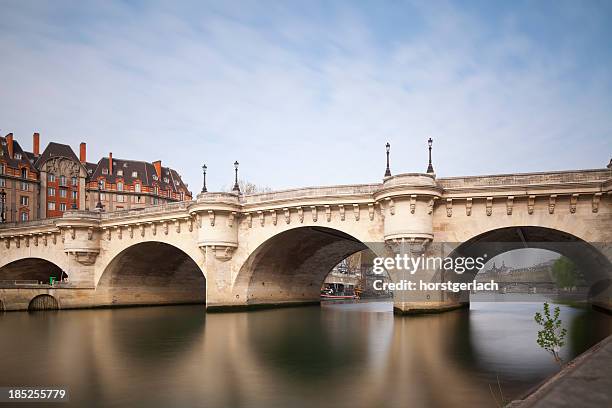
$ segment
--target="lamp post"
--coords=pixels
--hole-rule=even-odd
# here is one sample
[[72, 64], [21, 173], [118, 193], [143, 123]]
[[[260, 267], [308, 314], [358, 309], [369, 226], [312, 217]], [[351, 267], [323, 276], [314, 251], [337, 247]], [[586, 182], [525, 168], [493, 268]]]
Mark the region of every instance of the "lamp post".
[[432, 146], [433, 142], [432, 138], [429, 138], [428, 140], [429, 158], [429, 162], [427, 170], [427, 173], [434, 173], [434, 171], [432, 163]]
[[202, 167], [203, 173], [203, 182], [202, 193], [206, 193], [207, 192], [206, 181], [206, 173], [207, 167], [204, 163]]
[[390, 148], [390, 144], [388, 141], [386, 144], [386, 169], [384, 177], [390, 177], [391, 175], [389, 161]]
[[7, 193], [3, 188], [0, 192], [0, 222], [3, 223], [6, 221], [5, 207], [6, 203], [6, 197]]
[[234, 164], [235, 172], [235, 183], [233, 188], [232, 191], [236, 191], [236, 192], [240, 193], [240, 190], [238, 182], [238, 170], [239, 162], [237, 161], [236, 160]]

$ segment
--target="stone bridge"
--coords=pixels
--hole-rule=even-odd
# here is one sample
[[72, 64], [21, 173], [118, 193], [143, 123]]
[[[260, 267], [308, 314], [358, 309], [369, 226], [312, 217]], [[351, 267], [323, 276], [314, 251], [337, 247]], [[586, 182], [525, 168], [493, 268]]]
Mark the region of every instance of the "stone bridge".
[[[207, 310], [218, 310], [318, 302], [321, 284], [334, 265], [359, 250], [370, 249], [380, 256], [402, 252], [446, 256], [478, 254], [485, 244], [490, 257], [512, 249], [529, 247], [551, 249], [573, 258], [595, 287], [593, 301], [604, 307], [610, 307], [610, 244], [612, 240], [612, 169], [585, 170], [467, 177], [436, 178], [434, 174], [411, 173], [385, 177], [382, 183], [305, 188], [247, 195], [228, 193], [201, 193], [196, 200], [130, 211], [106, 212], [71, 211], [60, 218], [0, 226], [0, 307], [6, 310], [22, 310], [45, 302], [63, 309], [71, 308], [206, 302]], [[396, 312], [440, 311], [464, 305], [469, 300], [438, 291], [395, 291], [394, 300]], [[422, 269], [418, 275], [430, 281], [444, 281], [450, 277], [442, 271]], [[388, 270], [392, 280], [401, 281], [407, 272]], [[62, 283], [48, 284], [50, 276], [67, 278]], [[472, 279], [474, 274], [464, 274], [461, 279]]]

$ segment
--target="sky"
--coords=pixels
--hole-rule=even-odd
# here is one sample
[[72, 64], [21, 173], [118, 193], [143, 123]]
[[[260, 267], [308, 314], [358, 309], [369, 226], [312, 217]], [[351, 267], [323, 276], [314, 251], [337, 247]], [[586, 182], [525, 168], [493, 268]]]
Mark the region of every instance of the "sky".
[[112, 151], [115, 158], [155, 161], [176, 168], [196, 194], [201, 188], [201, 165], [208, 165], [208, 190], [219, 190], [232, 185], [234, 160], [240, 161], [240, 178], [275, 189], [325, 185], [381, 182], [385, 168], [385, 142], [391, 142], [391, 173], [424, 172], [427, 166], [427, 138], [433, 138], [433, 163], [438, 177], [605, 167], [612, 156], [612, 1], [423, 1], [326, 1], [110, 2], [0, 0], [0, 134], [12, 132], [25, 149], [31, 149], [32, 132], [40, 132], [43, 146], [50, 141], [71, 144], [76, 152], [81, 141], [87, 142], [90, 162]]

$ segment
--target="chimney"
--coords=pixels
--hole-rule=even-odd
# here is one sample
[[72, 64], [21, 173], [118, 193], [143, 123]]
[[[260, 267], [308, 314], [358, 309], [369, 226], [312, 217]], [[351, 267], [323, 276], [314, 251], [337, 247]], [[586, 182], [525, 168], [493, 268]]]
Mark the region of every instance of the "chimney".
[[35, 156], [39, 156], [40, 152], [40, 136], [38, 132], [35, 132], [33, 135], [33, 153]]
[[10, 133], [6, 135], [6, 139], [9, 156], [11, 158], [13, 158], [14, 149], [13, 134], [14, 133]]
[[162, 174], [161, 167], [161, 160], [159, 160], [152, 163], [156, 171], [158, 178], [161, 179], [161, 172]]
[[113, 167], [112, 152], [110, 152], [109, 155], [109, 174], [112, 175], [113, 173]]
[[85, 142], [81, 142], [80, 145], [80, 153], [79, 158], [81, 163], [85, 164], [86, 162], [86, 144]]

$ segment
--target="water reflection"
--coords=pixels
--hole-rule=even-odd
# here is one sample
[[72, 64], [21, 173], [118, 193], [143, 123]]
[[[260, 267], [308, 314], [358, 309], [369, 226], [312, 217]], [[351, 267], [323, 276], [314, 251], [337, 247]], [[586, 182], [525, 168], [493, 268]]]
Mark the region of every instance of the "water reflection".
[[[335, 407], [408, 406], [440, 407], [445, 406], [495, 406], [489, 387], [499, 381], [506, 400], [518, 396], [556, 370], [555, 362], [535, 344], [536, 327], [532, 316], [542, 303], [475, 303], [472, 309], [412, 318], [394, 318], [390, 303], [341, 304], [230, 314], [205, 314], [202, 306], [189, 306], [77, 311], [53, 313], [7, 313], [0, 316], [0, 385], [68, 385], [72, 392], [71, 406], [106, 407], [282, 407], [331, 406]], [[612, 317], [587, 310], [562, 306], [562, 317], [570, 331], [564, 357], [569, 359], [612, 332]]]

